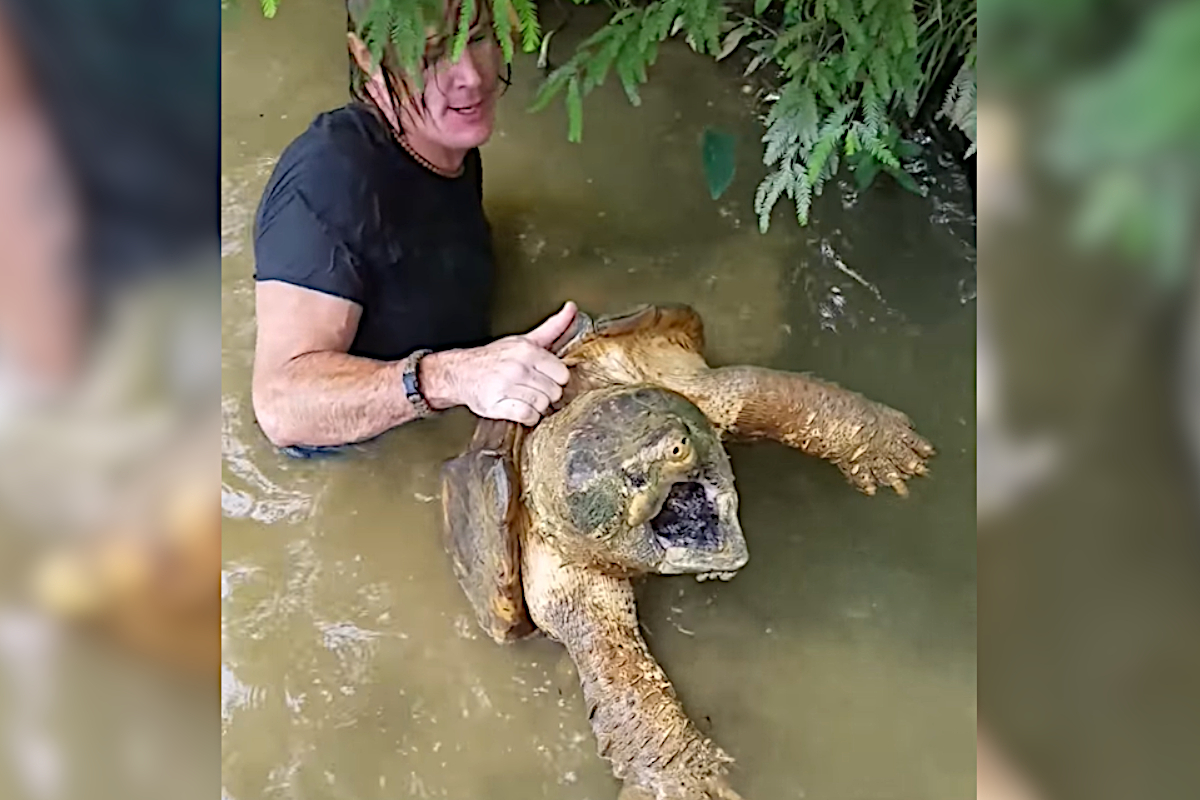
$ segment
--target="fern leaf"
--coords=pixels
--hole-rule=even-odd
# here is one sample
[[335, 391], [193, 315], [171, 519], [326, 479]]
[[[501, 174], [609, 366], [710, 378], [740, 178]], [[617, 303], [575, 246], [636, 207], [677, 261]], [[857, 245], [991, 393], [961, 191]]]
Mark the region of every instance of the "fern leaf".
[[837, 142], [834, 137], [825, 137], [815, 145], [806, 165], [806, 179], [809, 184], [815, 184], [821, 176]]
[[844, 78], [847, 84], [853, 84], [857, 82], [859, 72], [863, 59], [863, 52], [856, 48], [851, 48], [847, 50], [844, 60], [842, 62]]
[[870, 132], [869, 138], [876, 138], [882, 135], [882, 131], [887, 127], [887, 120], [884, 105], [872, 84], [869, 82], [864, 85], [862, 96], [863, 113], [867, 128]]
[[608, 72], [625, 42], [622, 28], [611, 28], [606, 26], [604, 30], [608, 31], [608, 37], [593, 58], [588, 59], [585, 65], [586, 77], [583, 87], [585, 91], [589, 91], [595, 87], [603, 84]]
[[791, 119], [782, 120], [769, 128], [763, 139], [766, 146], [763, 159], [763, 163], [768, 166], [775, 164], [783, 155], [787, 151], [793, 148], [798, 148], [798, 138]]
[[846, 6], [841, 6], [831, 15], [842, 28], [849, 40], [858, 48], [866, 49], [868, 45], [866, 34], [853, 10]]
[[511, 63], [514, 56], [514, 49], [512, 37], [511, 0], [490, 0], [493, 4], [493, 27], [496, 32], [505, 63]]
[[859, 140], [859, 130], [861, 127], [861, 123], [856, 121], [850, 128], [845, 138], [844, 151], [847, 157], [854, 157], [861, 149], [861, 144]]
[[915, 50], [918, 45], [916, 16], [913, 10], [912, 0], [906, 0], [900, 16], [900, 25], [904, 38], [905, 43], [909, 49]]
[[467, 43], [471, 24], [475, 17], [476, 7], [476, 0], [463, 0], [459, 13], [457, 28], [450, 55], [452, 61], [457, 62], [461, 57]]
[[261, 0], [261, 6], [264, 17], [270, 19], [275, 17], [278, 5], [278, 0]]
[[816, 138], [817, 128], [819, 121], [815, 97], [811, 89], [800, 81], [794, 80], [786, 85], [781, 93], [780, 98], [773, 106], [768, 115], [767, 124], [771, 125], [780, 120], [787, 118], [795, 120], [795, 126], [799, 133], [796, 138], [811, 141]]
[[540, 26], [535, 5], [531, 0], [511, 0], [511, 4], [517, 15], [519, 28], [522, 36], [523, 50], [528, 53], [535, 52], [538, 48], [541, 36]]
[[877, 139], [867, 143], [868, 150], [873, 157], [882, 164], [897, 170], [902, 169], [898, 160], [888, 147], [886, 143]]
[[875, 84], [879, 96], [885, 103], [892, 96], [892, 84], [889, 65], [882, 49], [875, 49], [871, 54], [869, 61], [869, 70], [872, 80]]
[[576, 77], [576, 68], [574, 63], [569, 63], [557, 69], [550, 74], [539, 90], [528, 110], [531, 114], [545, 109], [549, 104], [567, 85], [570, 81]]
[[792, 189], [790, 193], [795, 203], [797, 221], [802, 226], [806, 226], [809, 220], [809, 214], [812, 198], [812, 188], [804, 171], [795, 168], [792, 173]]
[[641, 100], [638, 90], [638, 81], [639, 75], [644, 76], [645, 65], [641, 55], [632, 48], [625, 48], [617, 60], [616, 71], [629, 101], [635, 107], [640, 106]]
[[424, 50], [425, 38], [422, 34], [418, 42], [416, 31], [416, 27], [413, 16], [408, 14], [397, 14], [391, 19], [390, 40], [404, 67], [420, 82], [422, 71], [418, 69]]
[[765, 177], [756, 190], [755, 203], [755, 212], [758, 216], [760, 232], [765, 234], [769, 228], [771, 212], [787, 186], [792, 183], [793, 177], [791, 171], [786, 168], [776, 170]]
[[818, 138], [823, 139], [827, 137], [836, 135], [840, 136], [845, 130], [845, 126], [850, 116], [857, 107], [857, 102], [841, 103], [837, 108], [825, 121], [820, 130]]
[[679, 7], [679, 3], [667, 1], [655, 4], [647, 8], [642, 15], [639, 33], [637, 42], [639, 49], [644, 49], [652, 42], [660, 42], [665, 39]]
[[574, 76], [569, 80], [566, 101], [568, 116], [568, 140], [573, 143], [581, 142], [583, 119], [582, 98], [580, 90], [580, 85], [578, 77]]

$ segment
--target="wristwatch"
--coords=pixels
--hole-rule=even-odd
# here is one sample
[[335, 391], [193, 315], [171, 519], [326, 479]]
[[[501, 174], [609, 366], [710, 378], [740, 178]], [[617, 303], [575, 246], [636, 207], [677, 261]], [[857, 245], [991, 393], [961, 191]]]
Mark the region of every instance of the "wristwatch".
[[419, 366], [422, 359], [432, 351], [426, 349], [413, 352], [406, 358], [402, 374], [402, 383], [407, 401], [417, 410], [419, 417], [428, 417], [434, 413], [421, 391], [419, 376]]

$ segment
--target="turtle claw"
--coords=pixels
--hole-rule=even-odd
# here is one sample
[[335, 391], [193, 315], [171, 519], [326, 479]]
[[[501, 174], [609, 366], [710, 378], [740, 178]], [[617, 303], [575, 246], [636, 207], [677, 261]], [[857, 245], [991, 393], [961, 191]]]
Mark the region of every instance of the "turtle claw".
[[917, 476], [926, 476], [930, 473], [926, 460], [936, 453], [932, 445], [913, 431], [911, 422], [906, 415], [885, 406], [876, 406], [875, 419], [859, 428], [854, 440], [847, 448], [848, 456], [834, 460], [853, 486], [869, 496], [874, 496], [879, 485], [889, 487], [901, 497], [906, 497], [910, 494], [906, 481]]

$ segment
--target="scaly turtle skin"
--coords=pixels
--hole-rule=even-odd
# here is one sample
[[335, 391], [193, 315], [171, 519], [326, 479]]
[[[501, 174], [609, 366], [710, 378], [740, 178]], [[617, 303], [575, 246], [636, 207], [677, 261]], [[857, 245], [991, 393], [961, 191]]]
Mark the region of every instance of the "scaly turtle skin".
[[539, 630], [565, 645], [576, 664], [601, 752], [625, 784], [622, 800], [737, 800], [724, 775], [730, 758], [693, 726], [640, 634], [630, 578], [649, 574], [690, 574], [729, 578], [748, 561], [747, 547], [737, 517], [737, 494], [722, 438], [770, 439], [833, 462], [857, 489], [872, 495], [880, 483], [906, 495], [905, 479], [923, 474], [934, 449], [914, 432], [906, 415], [807, 375], [747, 366], [711, 368], [703, 361], [703, 323], [687, 306], [645, 306], [624, 314], [593, 320], [580, 311], [572, 328], [551, 348], [572, 371], [561, 402], [535, 429], [481, 419], [469, 448], [443, 469], [444, 533], [455, 571], [484, 629], [498, 642], [514, 641]]

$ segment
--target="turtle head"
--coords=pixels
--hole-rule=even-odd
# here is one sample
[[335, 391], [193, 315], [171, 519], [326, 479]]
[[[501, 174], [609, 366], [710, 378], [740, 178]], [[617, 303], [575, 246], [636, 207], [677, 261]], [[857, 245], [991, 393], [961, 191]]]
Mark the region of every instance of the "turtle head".
[[628, 387], [581, 397], [576, 403], [585, 406], [574, 420], [565, 445], [565, 509], [568, 517], [564, 545], [587, 555], [597, 565], [610, 564], [629, 573], [727, 575], [743, 567], [749, 558], [746, 544], [737, 516], [738, 501], [731, 467], [716, 430], [697, 408], [679, 394], [655, 387]]

